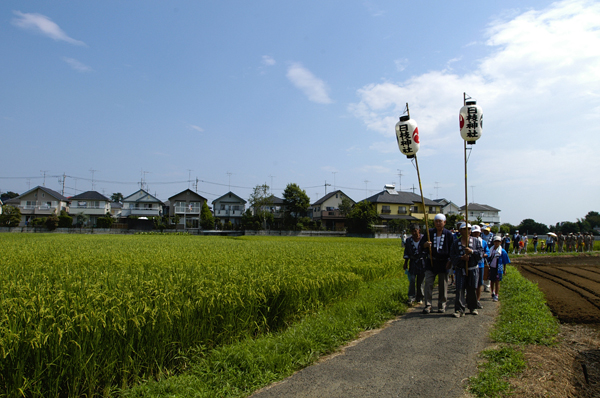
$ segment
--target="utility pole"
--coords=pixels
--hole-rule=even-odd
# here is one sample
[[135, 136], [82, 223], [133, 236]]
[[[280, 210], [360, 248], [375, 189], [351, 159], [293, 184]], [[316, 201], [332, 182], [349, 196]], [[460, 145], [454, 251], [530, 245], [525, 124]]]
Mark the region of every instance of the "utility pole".
[[398, 191], [401, 191], [401, 177], [403, 176], [402, 171], [402, 170], [397, 169], [399, 178], [399, 184]]
[[411, 189], [412, 189], [413, 193], [415, 193], [416, 187], [414, 186], [414, 182], [413, 185]]
[[67, 174], [63, 173], [62, 180], [62, 193], [60, 193], [64, 196], [65, 187], [65, 183], [66, 175]]
[[230, 186], [230, 181], [232, 173], [228, 171], [226, 174], [228, 175], [229, 179], [229, 181], [228, 190], [231, 191]]
[[331, 173], [334, 175], [334, 182], [333, 187], [334, 191], [336, 190], [335, 177], [335, 176], [337, 172], [337, 171]]
[[272, 196], [273, 182], [273, 178], [276, 176], [270, 175], [269, 176], [271, 180], [270, 191], [270, 192]]
[[99, 170], [90, 169], [89, 171], [92, 173], [92, 191], [95, 190], [94, 177], [94, 173]]
[[145, 181], [145, 175], [151, 172], [146, 171], [143, 171], [143, 168], [141, 172], [142, 178], [140, 184], [141, 189], [144, 190], [144, 185], [146, 189], [145, 189], [147, 192], [148, 188], [148, 187]]
[[191, 179], [191, 173], [192, 169], [187, 169], [188, 171], [188, 189], [190, 189]]
[[364, 181], [365, 185], [365, 189], [366, 197], [368, 197], [368, 184], [370, 181], [368, 180], [366, 180]]
[[45, 188], [46, 174], [48, 170], [40, 170], [41, 173], [43, 173], [43, 185]]

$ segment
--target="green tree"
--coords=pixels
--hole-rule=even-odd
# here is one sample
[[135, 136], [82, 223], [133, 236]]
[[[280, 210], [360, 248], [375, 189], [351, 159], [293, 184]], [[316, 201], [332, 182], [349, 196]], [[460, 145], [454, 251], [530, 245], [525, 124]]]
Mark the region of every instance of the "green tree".
[[557, 224], [558, 229], [557, 230], [562, 232], [564, 234], [572, 233], [576, 233], [580, 232], [579, 226], [577, 223], [573, 222], [565, 222], [561, 225]]
[[344, 196], [339, 207], [340, 212], [343, 216], [347, 216], [352, 210], [353, 204], [352, 200]]
[[45, 221], [45, 225], [50, 231], [54, 230], [58, 227], [59, 221], [58, 215], [57, 217], [56, 214], [51, 214], [51, 215], [47, 217]]
[[591, 228], [597, 227], [600, 226], [600, 213], [593, 211], [589, 211], [585, 217], [585, 220], [590, 224]]
[[5, 227], [16, 227], [20, 224], [22, 216], [20, 209], [16, 207], [8, 205], [4, 205], [2, 208], [2, 214], [0, 214], [0, 226]]
[[82, 212], [76, 216], [77, 226], [81, 227], [79, 228], [87, 226], [87, 224], [89, 220], [89, 215], [85, 214]]
[[273, 214], [268, 210], [273, 204], [273, 196], [269, 192], [269, 186], [265, 184], [261, 185], [257, 185], [254, 189], [252, 193], [249, 198], [249, 205], [253, 208], [254, 214], [255, 219], [259, 221], [263, 229], [267, 229], [267, 220], [268, 216]]
[[4, 201], [3, 202], [8, 200], [19, 196], [19, 194], [11, 191], [8, 191], [8, 192], [0, 194], [0, 200]]
[[351, 233], [364, 234], [373, 233], [375, 224], [379, 218], [375, 206], [370, 202], [364, 200], [353, 206], [352, 210], [347, 216], [348, 226], [347, 230]]
[[113, 223], [114, 223], [114, 219], [112, 217], [108, 212], [106, 215], [97, 219], [97, 227], [100, 228], [111, 228]]
[[296, 183], [289, 183], [286, 187], [283, 193], [286, 219], [295, 227], [298, 222], [298, 218], [304, 216], [310, 205], [310, 200], [305, 191], [301, 189]]
[[508, 223], [504, 223], [500, 225], [499, 232], [503, 234], [512, 234], [516, 228], [512, 225]]
[[113, 193], [110, 198], [112, 202], [118, 202], [120, 203], [123, 199], [124, 197], [122, 193], [118, 192], [117, 193]]
[[536, 222], [532, 219], [524, 219], [516, 228], [522, 233], [532, 234], [535, 233], [543, 235], [549, 231], [548, 226], [544, 224]]
[[448, 229], [457, 228], [457, 224], [462, 221], [464, 221], [464, 215], [459, 213], [453, 213], [455, 214], [450, 214], [446, 215], [446, 228]]
[[207, 203], [204, 201], [202, 205], [200, 217], [201, 217], [201, 221], [200, 222], [202, 229], [210, 230], [214, 229], [215, 225], [215, 220], [209, 208]]
[[63, 228], [71, 228], [73, 225], [73, 218], [70, 216], [68, 214], [65, 210], [61, 210], [60, 215], [58, 218], [58, 227]]

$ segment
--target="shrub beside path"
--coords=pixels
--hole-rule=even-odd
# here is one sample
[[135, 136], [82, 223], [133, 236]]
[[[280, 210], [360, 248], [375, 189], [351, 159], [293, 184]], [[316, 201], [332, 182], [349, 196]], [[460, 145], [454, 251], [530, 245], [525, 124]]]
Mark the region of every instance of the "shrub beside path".
[[[499, 303], [492, 302], [489, 293], [482, 293], [483, 310], [479, 310], [479, 315], [466, 315], [460, 318], [454, 318], [454, 292], [451, 288], [448, 295], [450, 299], [446, 313], [422, 314], [422, 306], [414, 308], [371, 335], [347, 346], [341, 352], [304, 369], [284, 380], [256, 392], [252, 397], [257, 398], [284, 397], [347, 397], [462, 397], [467, 395], [465, 389], [468, 378], [477, 374], [477, 354], [490, 345], [489, 331], [498, 312]], [[434, 309], [438, 298], [434, 297]]]

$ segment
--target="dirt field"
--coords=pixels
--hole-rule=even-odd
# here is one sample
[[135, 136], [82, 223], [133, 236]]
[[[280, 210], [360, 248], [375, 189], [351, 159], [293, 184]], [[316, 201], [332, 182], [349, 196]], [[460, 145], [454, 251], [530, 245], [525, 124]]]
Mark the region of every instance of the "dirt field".
[[539, 288], [545, 293], [548, 304], [555, 316], [563, 323], [588, 324], [600, 327], [600, 256], [581, 255], [575, 256], [549, 257], [529, 255], [513, 259], [513, 264], [517, 266], [522, 275], [538, 284]]
[[524, 352], [528, 362], [528, 369], [517, 378], [512, 379], [511, 383], [515, 390], [514, 397], [600, 397], [600, 255], [575, 255], [556, 257], [550, 257], [529, 255], [513, 258], [513, 265], [517, 266], [523, 276], [537, 283], [540, 289], [545, 293], [548, 305], [553, 313], [561, 322], [561, 343], [555, 347], [534, 346], [526, 347]]

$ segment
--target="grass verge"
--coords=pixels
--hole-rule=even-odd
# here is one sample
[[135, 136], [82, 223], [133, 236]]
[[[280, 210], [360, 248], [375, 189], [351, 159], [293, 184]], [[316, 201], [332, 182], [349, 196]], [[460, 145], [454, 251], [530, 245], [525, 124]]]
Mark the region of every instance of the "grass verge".
[[546, 345], [554, 345], [557, 341], [559, 329], [559, 323], [552, 315], [546, 303], [543, 293], [538, 289], [536, 284], [527, 280], [513, 267], [508, 267], [508, 271], [501, 284], [500, 292], [502, 299], [502, 304], [497, 321], [491, 333], [492, 339], [500, 344], [500, 348], [483, 351], [481, 355], [486, 362], [479, 366], [480, 373], [469, 380], [469, 389], [476, 397], [499, 397], [510, 393], [510, 386], [506, 379], [524, 370], [526, 366], [522, 351], [522, 346], [527, 344]]
[[258, 389], [285, 378], [296, 371], [313, 363], [321, 356], [332, 352], [342, 345], [352, 340], [362, 331], [380, 327], [384, 322], [406, 311], [406, 300], [407, 282], [406, 278], [397, 278], [362, 283], [357, 295], [351, 299], [342, 301], [309, 316], [280, 333], [268, 335], [254, 339], [247, 339], [238, 343], [218, 348], [192, 359], [190, 369], [185, 374], [168, 378], [157, 382], [149, 382], [126, 391], [122, 391], [122, 395], [129, 398], [170, 397], [244, 397]]

